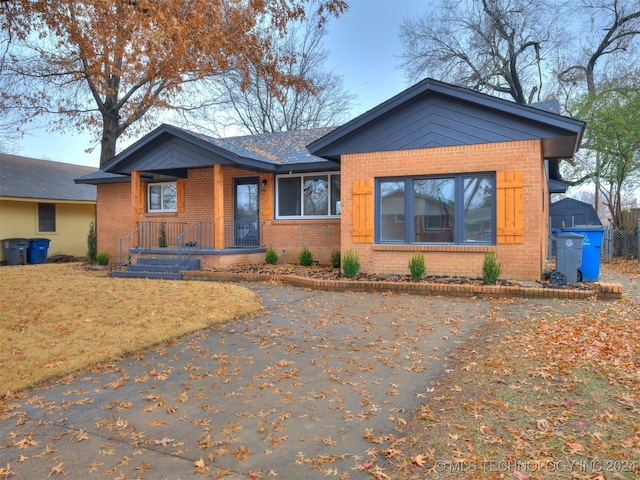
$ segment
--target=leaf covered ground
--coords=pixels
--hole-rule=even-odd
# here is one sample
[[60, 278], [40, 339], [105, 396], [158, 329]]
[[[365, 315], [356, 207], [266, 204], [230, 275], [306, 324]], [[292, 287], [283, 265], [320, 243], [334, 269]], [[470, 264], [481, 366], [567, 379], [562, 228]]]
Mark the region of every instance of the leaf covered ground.
[[207, 282], [175, 282], [140, 279], [121, 279], [109, 277], [105, 271], [90, 271], [77, 264], [65, 263], [2, 267], [2, 281], [0, 287], [0, 393], [15, 392], [88, 367], [111, 361], [164, 341], [240, 316], [246, 315], [260, 310], [259, 301], [252, 292], [240, 286]]
[[[545, 310], [517, 317], [502, 314], [498, 307], [475, 338], [464, 346], [457, 358], [457, 365], [441, 380], [426, 387], [427, 401], [414, 414], [406, 429], [399, 435], [371, 439], [375, 447], [375, 460], [367, 469], [374, 478], [423, 478], [611, 479], [640, 477], [640, 307], [634, 298], [610, 303], [602, 302], [600, 309], [582, 314], [562, 315], [551, 306]], [[618, 260], [607, 268], [635, 279], [640, 272], [640, 262]]]

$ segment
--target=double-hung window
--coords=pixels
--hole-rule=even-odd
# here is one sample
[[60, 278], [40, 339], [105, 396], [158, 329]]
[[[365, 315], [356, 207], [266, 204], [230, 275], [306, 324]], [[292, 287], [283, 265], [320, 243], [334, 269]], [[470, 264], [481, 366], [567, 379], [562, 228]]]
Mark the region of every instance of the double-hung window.
[[495, 243], [495, 175], [491, 173], [437, 176], [390, 178], [381, 178], [376, 181], [376, 242], [383, 243], [416, 244], [442, 243], [457, 244], [486, 243]]
[[148, 185], [148, 212], [177, 212], [177, 186], [176, 182], [167, 182], [165, 183], [152, 183]]
[[300, 175], [285, 175], [276, 177], [276, 218], [280, 219], [299, 218], [315, 218], [338, 217], [340, 213], [340, 175], [336, 173], [316, 173]]

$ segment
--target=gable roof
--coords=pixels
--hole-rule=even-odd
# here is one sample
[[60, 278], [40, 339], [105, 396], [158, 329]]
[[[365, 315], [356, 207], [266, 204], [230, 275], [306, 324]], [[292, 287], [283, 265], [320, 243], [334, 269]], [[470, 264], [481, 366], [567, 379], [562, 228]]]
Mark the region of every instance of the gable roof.
[[171, 171], [211, 166], [216, 164], [233, 165], [260, 171], [287, 171], [295, 166], [296, 171], [315, 169], [338, 168], [333, 163], [312, 155], [307, 150], [306, 145], [329, 132], [332, 128], [320, 128], [316, 129], [232, 137], [221, 139], [185, 130], [171, 125], [163, 124], [119, 154], [103, 167], [102, 171], [111, 174], [127, 175], [136, 170], [161, 173]]
[[338, 161], [342, 154], [413, 149], [535, 139], [542, 139], [543, 154], [545, 158], [570, 158], [578, 149], [585, 123], [528, 105], [520, 105], [513, 102], [430, 79], [425, 79], [390, 99], [313, 142], [308, 147], [311, 154]]
[[78, 185], [74, 184], [74, 178], [97, 171], [94, 167], [90, 167], [38, 159], [0, 153], [0, 197], [30, 198], [52, 200], [79, 201], [96, 201], [96, 187], [91, 185]]

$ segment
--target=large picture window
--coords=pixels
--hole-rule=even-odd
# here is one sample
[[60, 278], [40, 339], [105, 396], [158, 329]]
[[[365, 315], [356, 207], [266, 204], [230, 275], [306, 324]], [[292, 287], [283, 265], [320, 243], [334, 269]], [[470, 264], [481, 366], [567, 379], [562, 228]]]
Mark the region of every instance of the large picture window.
[[167, 183], [156, 183], [148, 185], [148, 212], [177, 212], [177, 186], [176, 182], [169, 182]]
[[340, 215], [340, 175], [332, 173], [320, 173], [316, 174], [278, 176], [276, 180], [276, 218], [297, 218], [304, 217], [308, 218], [325, 217], [336, 217]]
[[378, 179], [376, 183], [376, 238], [379, 243], [425, 244], [436, 243], [466, 244], [473, 243], [495, 243], [495, 176], [491, 174], [466, 174], [446, 176]]

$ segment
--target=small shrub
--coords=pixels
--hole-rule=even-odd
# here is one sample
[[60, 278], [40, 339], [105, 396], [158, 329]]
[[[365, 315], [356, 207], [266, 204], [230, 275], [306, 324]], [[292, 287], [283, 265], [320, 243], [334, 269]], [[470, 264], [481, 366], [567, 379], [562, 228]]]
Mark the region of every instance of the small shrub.
[[98, 265], [105, 266], [109, 265], [109, 260], [108, 253], [104, 251], [97, 253], [96, 258]]
[[87, 256], [89, 264], [95, 264], [97, 261], [97, 237], [95, 229], [94, 222], [90, 221], [88, 237], [87, 238]]
[[409, 268], [411, 273], [412, 281], [416, 282], [420, 281], [426, 272], [425, 259], [423, 253], [415, 253], [411, 258], [409, 262]]
[[265, 256], [265, 260], [267, 264], [276, 264], [278, 260], [278, 255], [274, 247], [267, 247], [266, 249]]
[[347, 249], [344, 254], [342, 261], [342, 267], [344, 275], [348, 278], [353, 278], [359, 271], [361, 266], [358, 253], [350, 249]]
[[333, 268], [340, 268], [341, 262], [341, 254], [339, 250], [335, 249], [331, 251], [331, 254], [330, 261]]
[[163, 248], [167, 247], [166, 227], [164, 222], [161, 222], [160, 227], [159, 237], [158, 241], [159, 247]]
[[502, 272], [502, 267], [501, 263], [497, 260], [497, 256], [495, 252], [486, 252], [484, 257], [483, 268], [482, 267], [483, 275], [483, 282], [488, 285], [495, 285], [499, 277]]
[[298, 258], [299, 258], [300, 265], [305, 266], [311, 266], [313, 263], [313, 255], [310, 250], [306, 247], [303, 247], [300, 253]]

